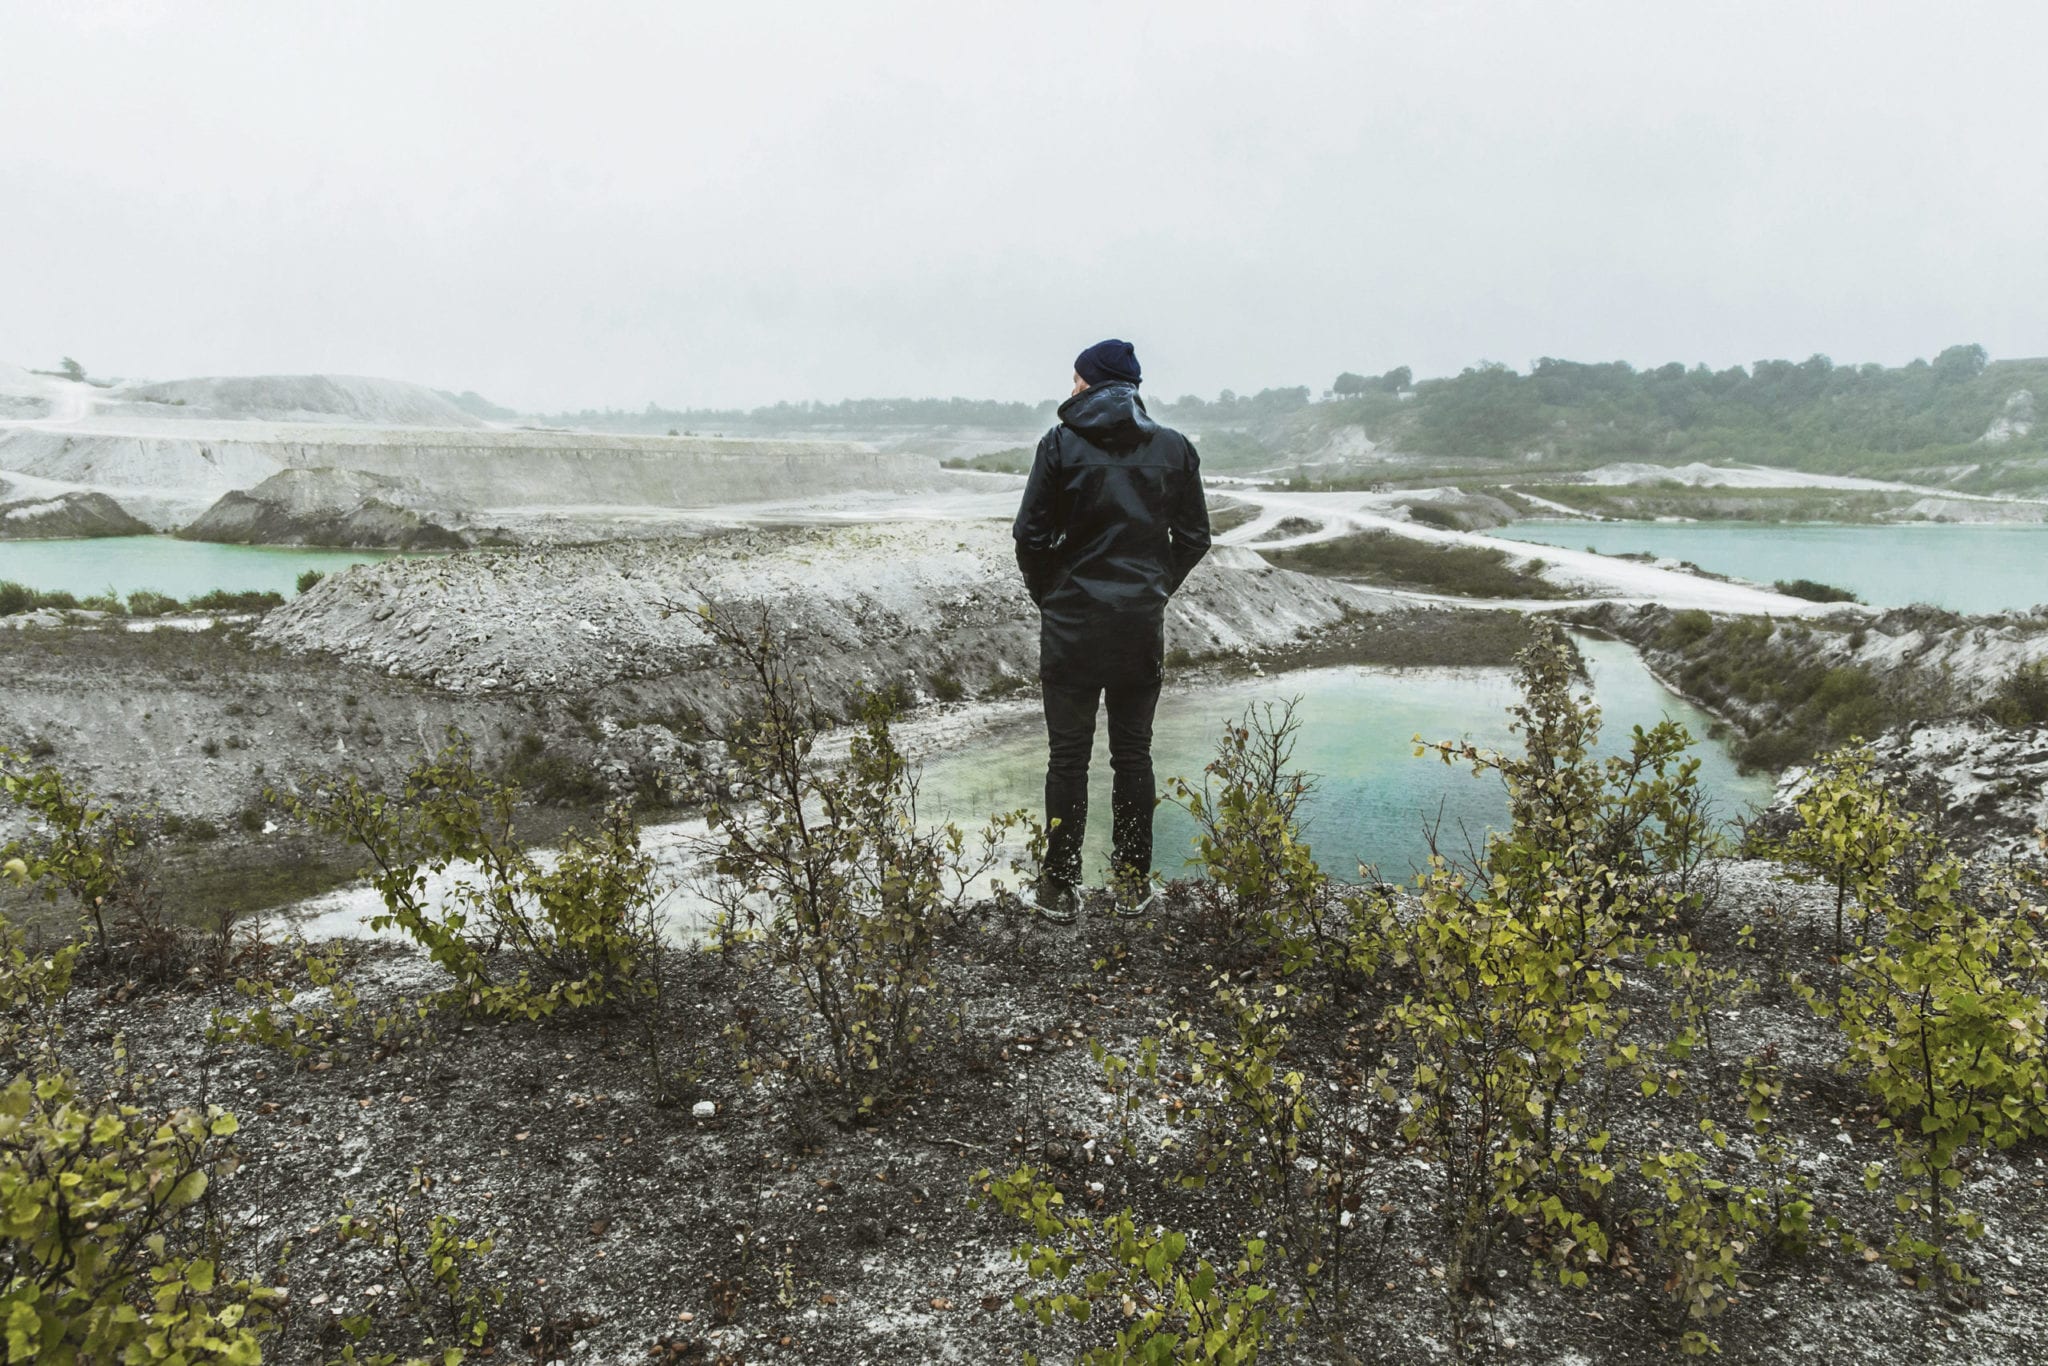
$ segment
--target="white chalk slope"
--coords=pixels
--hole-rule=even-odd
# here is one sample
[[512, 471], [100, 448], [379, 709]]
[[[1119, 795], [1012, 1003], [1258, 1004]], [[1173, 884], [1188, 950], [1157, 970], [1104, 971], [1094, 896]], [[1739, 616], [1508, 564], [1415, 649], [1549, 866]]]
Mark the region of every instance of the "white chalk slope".
[[[1540, 561], [1542, 578], [1591, 599], [1662, 603], [1669, 606], [1738, 614], [1809, 615], [1841, 609], [1796, 599], [1756, 585], [1710, 579], [1677, 569], [1552, 546], [1535, 547], [1478, 533], [1443, 530], [1410, 521], [1394, 499], [1416, 499], [1415, 490], [1396, 494], [1346, 493], [1303, 494], [1233, 489], [1232, 496], [1259, 504], [1260, 516], [1219, 538], [1224, 544], [1267, 550], [1307, 544], [1362, 532], [1388, 532], [1432, 544], [1477, 546], [1501, 551], [1526, 568]], [[1277, 534], [1279, 524], [1291, 520], [1312, 523], [1312, 530]], [[1536, 600], [1512, 605], [1541, 609], [1564, 605], [1553, 600]]]
[[[670, 676], [702, 668], [707, 639], [692, 612], [670, 613], [666, 605], [716, 601], [767, 606], [803, 642], [814, 679], [842, 684], [863, 676], [876, 685], [949, 669], [977, 677], [1022, 674], [1037, 660], [1037, 617], [1019, 583], [1008, 529], [997, 521], [958, 524], [908, 523], [733, 533], [696, 541], [618, 542], [526, 552], [478, 552], [440, 560], [392, 561], [335, 575], [263, 620], [258, 637], [288, 650], [332, 652], [389, 673], [463, 691], [555, 687], [589, 688], [622, 679]], [[1278, 647], [1354, 613], [1395, 605], [1391, 596], [1273, 568], [1250, 552], [1223, 549], [1202, 564], [1174, 600], [1169, 617], [1169, 644], [1197, 652]]]
[[718, 507], [740, 501], [825, 497], [855, 490], [911, 492], [944, 484], [930, 458], [880, 454], [862, 443], [635, 436], [521, 429], [479, 421], [418, 384], [356, 377], [278, 376], [96, 385], [40, 375], [0, 366], [0, 478], [45, 495], [74, 490], [105, 492], [141, 519], [166, 529], [189, 524], [228, 491], [245, 491], [288, 469], [352, 470], [400, 481], [429, 504], [440, 498], [454, 511], [472, 507], [479, 521], [517, 525], [522, 518], [576, 520]]

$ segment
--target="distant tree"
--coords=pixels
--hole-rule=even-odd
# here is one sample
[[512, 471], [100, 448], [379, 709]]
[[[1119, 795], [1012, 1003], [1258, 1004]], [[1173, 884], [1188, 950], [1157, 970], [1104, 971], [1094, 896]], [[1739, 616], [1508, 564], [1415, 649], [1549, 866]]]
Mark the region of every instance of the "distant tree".
[[74, 381], [83, 381], [86, 376], [85, 368], [73, 358], [66, 356], [60, 362], [59, 369], [63, 376]]
[[1332, 385], [1332, 392], [1342, 397], [1349, 397], [1365, 392], [1369, 386], [1369, 381], [1362, 375], [1347, 371], [1339, 374]]
[[1413, 379], [1411, 367], [1404, 365], [1391, 369], [1380, 377], [1381, 386], [1386, 392], [1398, 394], [1404, 390], [1412, 387]]
[[1976, 378], [1988, 365], [1988, 353], [1981, 344], [1968, 344], [1948, 347], [1939, 353], [1932, 364], [1938, 382], [1944, 383], [1961, 382]]

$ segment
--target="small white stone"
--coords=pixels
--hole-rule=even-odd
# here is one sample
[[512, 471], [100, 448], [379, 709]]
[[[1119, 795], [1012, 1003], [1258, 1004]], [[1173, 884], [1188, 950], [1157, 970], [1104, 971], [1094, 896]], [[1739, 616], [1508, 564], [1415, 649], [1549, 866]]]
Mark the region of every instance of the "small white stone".
[[694, 1104], [692, 1112], [694, 1118], [701, 1119], [707, 1119], [715, 1116], [717, 1107], [713, 1101], [703, 1100]]

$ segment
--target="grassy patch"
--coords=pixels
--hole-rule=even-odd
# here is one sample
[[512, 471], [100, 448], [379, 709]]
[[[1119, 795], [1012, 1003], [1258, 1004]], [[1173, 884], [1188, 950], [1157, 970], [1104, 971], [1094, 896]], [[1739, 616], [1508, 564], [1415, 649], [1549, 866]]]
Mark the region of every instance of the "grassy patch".
[[1437, 607], [1386, 613], [1358, 614], [1298, 645], [1260, 658], [1264, 667], [1292, 669], [1342, 664], [1357, 664], [1399, 667], [1505, 667], [1538, 637], [1539, 619], [1520, 611]]
[[1525, 486], [1529, 494], [1593, 515], [1624, 520], [1683, 519], [1704, 521], [1871, 523], [1906, 506], [1914, 496], [1877, 491], [1850, 491], [1815, 488], [1776, 488], [1744, 489], [1687, 485], [1674, 480], [1642, 485], [1613, 486], [1568, 483]]
[[1231, 499], [1223, 499], [1210, 504], [1210, 528], [1212, 535], [1219, 535], [1249, 523], [1257, 518], [1259, 509], [1254, 505]]
[[125, 604], [112, 593], [82, 599], [64, 590], [41, 591], [13, 581], [0, 581], [0, 617], [42, 609], [63, 610], [85, 609], [139, 617], [154, 617], [183, 612], [261, 612], [284, 604], [283, 595], [273, 592], [213, 590], [184, 602], [146, 589], [129, 594]]
[[239, 918], [274, 909], [346, 885], [362, 873], [361, 856], [320, 838], [282, 836], [259, 843], [237, 843], [168, 856], [163, 881], [165, 914], [173, 922], [195, 926], [215, 924], [223, 912]]
[[1370, 532], [1263, 553], [1273, 564], [1303, 572], [1412, 590], [1475, 598], [1560, 598], [1564, 592], [1527, 569], [1517, 567], [1506, 552], [1486, 547], [1434, 544], [1390, 533]]

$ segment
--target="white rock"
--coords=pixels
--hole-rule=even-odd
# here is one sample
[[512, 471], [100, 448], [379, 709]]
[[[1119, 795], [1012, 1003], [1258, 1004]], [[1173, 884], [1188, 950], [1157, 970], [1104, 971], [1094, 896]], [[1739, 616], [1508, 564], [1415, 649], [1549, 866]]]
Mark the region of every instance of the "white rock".
[[701, 1119], [707, 1119], [715, 1116], [717, 1107], [714, 1102], [707, 1100], [702, 1100], [693, 1105], [692, 1113], [694, 1118]]

